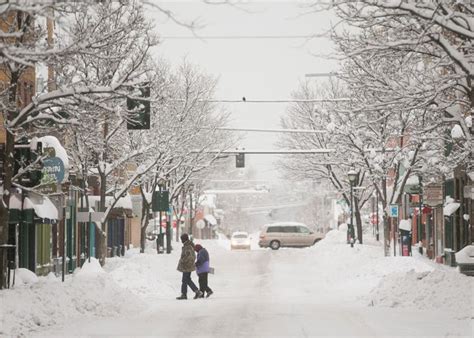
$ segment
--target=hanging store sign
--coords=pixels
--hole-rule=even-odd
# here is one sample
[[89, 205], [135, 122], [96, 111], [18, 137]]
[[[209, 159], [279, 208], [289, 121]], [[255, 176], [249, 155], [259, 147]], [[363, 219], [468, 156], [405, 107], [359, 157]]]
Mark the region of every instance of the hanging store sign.
[[438, 206], [443, 204], [443, 188], [442, 184], [430, 184], [423, 187], [423, 204], [431, 206]]
[[464, 198], [474, 199], [474, 185], [466, 185], [465, 187], [464, 185], [463, 192]]
[[57, 183], [61, 183], [64, 179], [65, 171], [64, 165], [62, 161], [59, 157], [50, 157], [43, 160], [43, 176], [48, 176], [46, 177], [53, 178]]

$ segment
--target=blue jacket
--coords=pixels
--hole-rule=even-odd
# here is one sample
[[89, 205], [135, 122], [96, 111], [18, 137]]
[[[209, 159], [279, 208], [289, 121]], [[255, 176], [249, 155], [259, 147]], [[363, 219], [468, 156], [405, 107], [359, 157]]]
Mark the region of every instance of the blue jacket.
[[208, 251], [204, 248], [202, 248], [198, 251], [197, 255], [197, 259], [195, 264], [196, 266], [196, 272], [197, 274], [204, 273], [208, 273], [209, 271], [209, 255]]

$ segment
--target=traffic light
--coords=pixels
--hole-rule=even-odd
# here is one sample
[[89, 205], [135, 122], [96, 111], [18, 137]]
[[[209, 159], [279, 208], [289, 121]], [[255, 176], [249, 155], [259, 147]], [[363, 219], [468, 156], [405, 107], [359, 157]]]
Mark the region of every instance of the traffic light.
[[245, 166], [245, 154], [243, 153], [238, 153], [236, 156], [236, 167], [239, 168], [244, 168]]
[[38, 158], [42, 155], [42, 143], [37, 141], [35, 149], [31, 149], [30, 141], [26, 140], [21, 140], [14, 145], [14, 171], [13, 176], [16, 176], [20, 170], [28, 168], [25, 172], [18, 177], [18, 182], [22, 185], [26, 187], [34, 187], [40, 184], [42, 177], [42, 163], [35, 163]]
[[146, 98], [146, 100], [139, 99], [127, 97], [127, 109], [130, 113], [129, 119], [127, 121], [127, 130], [137, 130], [150, 129], [150, 87], [149, 83], [144, 83], [139, 88], [139, 97]]
[[152, 205], [152, 210], [153, 212], [162, 211], [167, 212], [169, 209], [169, 191], [155, 191], [153, 196]]

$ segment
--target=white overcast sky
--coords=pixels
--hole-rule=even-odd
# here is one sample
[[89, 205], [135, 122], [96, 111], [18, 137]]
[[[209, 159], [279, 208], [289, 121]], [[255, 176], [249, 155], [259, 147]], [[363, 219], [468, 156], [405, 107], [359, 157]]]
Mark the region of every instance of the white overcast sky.
[[[158, 33], [162, 38], [155, 52], [173, 65], [178, 66], [185, 56], [189, 62], [198, 66], [206, 73], [219, 77], [216, 99], [263, 99], [274, 100], [290, 99], [292, 91], [296, 89], [307, 73], [328, 72], [336, 69], [337, 62], [312, 55], [331, 53], [332, 43], [326, 38], [316, 38], [309, 41], [304, 39], [210, 39], [206, 40], [194, 39], [171, 39], [166, 37], [193, 36], [189, 30], [159, 15], [150, 13], [154, 19]], [[200, 36], [282, 36], [319, 34], [327, 30], [337, 19], [329, 13], [315, 13], [303, 15], [308, 10], [298, 5], [298, 1], [288, 2], [274, 1], [246, 2], [240, 6], [243, 10], [227, 5], [209, 5], [199, 1], [175, 1], [171, 2], [159, 2], [162, 7], [168, 9], [181, 20], [186, 21], [197, 20], [203, 27], [195, 32]], [[227, 110], [233, 113], [230, 127], [243, 128], [279, 128], [280, 117], [285, 113], [286, 104], [263, 104], [240, 103], [226, 105]], [[247, 149], [276, 149], [274, 143], [279, 135], [271, 133], [252, 133], [248, 132], [241, 145]], [[259, 178], [276, 178], [277, 174], [271, 164], [276, 156], [264, 155], [246, 156], [246, 165], [257, 168]], [[311, 81], [319, 81], [315, 77]]]

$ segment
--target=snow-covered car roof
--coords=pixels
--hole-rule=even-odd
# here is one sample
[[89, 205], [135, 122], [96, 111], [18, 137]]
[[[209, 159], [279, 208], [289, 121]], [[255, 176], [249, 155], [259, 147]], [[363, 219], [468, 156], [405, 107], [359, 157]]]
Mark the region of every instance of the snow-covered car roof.
[[249, 235], [248, 232], [241, 231], [237, 231], [232, 233], [232, 237], [234, 237], [236, 235], [244, 235], [248, 236]]
[[276, 223], [266, 224], [265, 227], [274, 226], [286, 226], [290, 225], [291, 226], [300, 226], [309, 227], [306, 224], [298, 222], [274, 222]]

